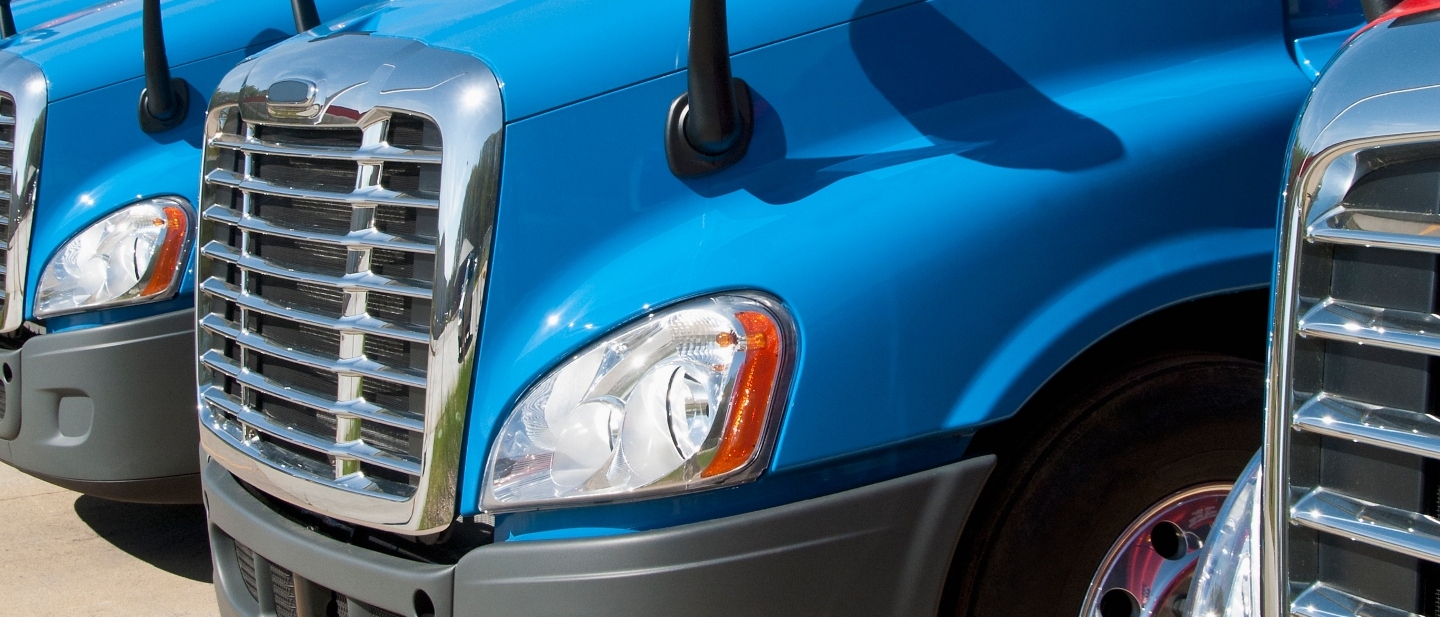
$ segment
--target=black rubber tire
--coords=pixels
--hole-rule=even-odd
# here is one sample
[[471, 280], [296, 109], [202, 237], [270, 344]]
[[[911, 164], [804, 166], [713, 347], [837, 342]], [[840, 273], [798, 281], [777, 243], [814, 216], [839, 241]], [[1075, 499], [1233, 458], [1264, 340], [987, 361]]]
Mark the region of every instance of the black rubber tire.
[[1186, 354], [1152, 359], [1067, 399], [1043, 416], [1049, 427], [1032, 427], [993, 473], [958, 546], [947, 590], [946, 612], [973, 617], [1078, 617], [1087, 587], [1107, 552], [1127, 526], [1155, 503], [1185, 488], [1212, 482], [1234, 482], [1261, 442], [1264, 389], [1263, 367], [1252, 361], [1214, 354]]

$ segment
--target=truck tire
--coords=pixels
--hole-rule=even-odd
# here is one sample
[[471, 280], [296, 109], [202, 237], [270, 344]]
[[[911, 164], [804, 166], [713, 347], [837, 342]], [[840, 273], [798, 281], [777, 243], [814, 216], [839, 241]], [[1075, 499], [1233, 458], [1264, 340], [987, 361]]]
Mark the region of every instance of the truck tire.
[[1265, 375], [1261, 364], [1225, 355], [1195, 353], [1154, 358], [1103, 382], [1104, 386], [1078, 389], [1081, 394], [1048, 401], [1050, 410], [1017, 419], [1030, 425], [1001, 429], [999, 441], [1010, 440], [957, 547], [942, 612], [971, 617], [1138, 617], [1146, 603], [1156, 616], [1174, 614], [1188, 592], [1188, 574], [1176, 570], [1190, 569], [1223, 497], [1261, 444]]

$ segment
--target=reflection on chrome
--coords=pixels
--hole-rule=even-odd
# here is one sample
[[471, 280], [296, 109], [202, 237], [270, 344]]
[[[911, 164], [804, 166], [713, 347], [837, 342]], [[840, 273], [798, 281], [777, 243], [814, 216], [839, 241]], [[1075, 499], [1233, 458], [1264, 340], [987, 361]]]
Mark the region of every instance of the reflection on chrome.
[[1261, 475], [1260, 458], [1258, 453], [1246, 469], [1234, 490], [1226, 500], [1206, 541], [1207, 549], [1198, 566], [1190, 596], [1192, 600], [1188, 615], [1195, 617], [1260, 617], [1259, 561], [1258, 547], [1260, 516], [1258, 493]]

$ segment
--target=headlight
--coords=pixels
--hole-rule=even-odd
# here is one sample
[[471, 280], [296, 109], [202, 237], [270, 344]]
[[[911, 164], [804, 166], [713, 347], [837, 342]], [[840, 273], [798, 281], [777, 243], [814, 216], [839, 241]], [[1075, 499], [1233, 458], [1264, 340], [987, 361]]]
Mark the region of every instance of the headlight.
[[596, 343], [556, 368], [525, 393], [507, 417], [488, 460], [482, 508], [489, 511], [521, 509], [574, 501], [608, 501], [743, 482], [757, 476], [765, 466], [782, 405], [795, 345], [791, 324], [777, 303], [751, 296], [723, 295], [684, 303], [649, 316]]
[[124, 208], [92, 225], [68, 241], [47, 264], [40, 277], [34, 311], [35, 317], [47, 317], [97, 308], [118, 306], [168, 298], [173, 295], [182, 276], [184, 253], [189, 232], [189, 204], [180, 197], [158, 197], [144, 200]]
[[1199, 563], [1191, 591], [1189, 617], [1260, 617], [1259, 577], [1260, 495], [1260, 455], [1257, 454], [1227, 498], [1206, 541], [1206, 551]]

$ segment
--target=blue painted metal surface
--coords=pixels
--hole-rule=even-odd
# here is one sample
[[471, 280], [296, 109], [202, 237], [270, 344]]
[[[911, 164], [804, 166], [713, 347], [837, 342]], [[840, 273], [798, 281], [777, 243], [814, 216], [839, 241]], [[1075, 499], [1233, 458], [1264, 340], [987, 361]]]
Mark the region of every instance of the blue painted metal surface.
[[[80, 11], [24, 32], [0, 44], [0, 48], [19, 54], [44, 68], [48, 81], [52, 101], [123, 81], [142, 74], [141, 0], [117, 0], [96, 5], [92, 10]], [[225, 0], [167, 0], [162, 3], [168, 57], [173, 67], [239, 49], [251, 54], [295, 34], [289, 2], [282, 0], [263, 0], [240, 2]], [[376, 0], [316, 0], [322, 18], [329, 19]], [[201, 90], [208, 96], [213, 84]]]
[[1340, 48], [1359, 29], [1359, 25], [1345, 30], [1296, 39], [1293, 44], [1293, 50], [1297, 64], [1312, 81], [1318, 79], [1322, 71], [1336, 54]]
[[1289, 0], [1285, 5], [1287, 40], [1291, 41], [1291, 51], [1298, 66], [1313, 82], [1338, 50], [1365, 22], [1360, 0]]
[[507, 121], [500, 205], [460, 488], [462, 514], [475, 514], [484, 456], [504, 415], [523, 390], [568, 354], [652, 308], [718, 290], [759, 289], [784, 300], [800, 327], [799, 370], [770, 472], [753, 484], [687, 496], [499, 516], [497, 538], [516, 540], [670, 525], [850, 488], [962, 456], [968, 433], [1011, 415], [1043, 382], [1090, 344], [1135, 318], [1186, 299], [1268, 283], [1273, 258], [1275, 183], [1295, 111], [1310, 85], [1290, 55], [1285, 15], [1269, 0], [1222, 0], [1204, 3], [1032, 3], [1026, 15], [994, 2], [881, 0], [730, 1], [734, 73], [751, 83], [758, 100], [755, 139], [744, 162], [713, 177], [680, 182], [667, 169], [661, 136], [667, 107], [684, 89], [685, 3], [669, 1], [519, 0], [462, 3], [416, 0], [336, 21], [328, 32], [374, 32], [474, 54], [489, 63], [502, 84]]
[[[668, 75], [513, 123], [508, 128], [497, 237], [462, 482], [462, 507], [474, 513], [483, 458], [501, 416], [524, 388], [559, 359], [649, 308], [718, 289], [759, 288], [786, 301], [800, 327], [801, 363], [770, 475], [745, 489], [784, 500], [790, 473], [891, 446], [969, 431], [1009, 416], [1062, 364], [1114, 328], [1168, 304], [1223, 290], [1262, 286], [1268, 281], [1273, 245], [1274, 182], [1295, 110], [1309, 86], [1287, 53], [1279, 17], [1266, 2], [1230, 1], [1193, 8], [1055, 4], [1046, 19], [1028, 28], [999, 6], [938, 0], [881, 12], [855, 7], [864, 18], [738, 53], [734, 72], [751, 83], [760, 100], [755, 141], [745, 162], [714, 177], [682, 183], [668, 173], [659, 135], [666, 107], [684, 88], [684, 74]], [[510, 516], [517, 533], [558, 525], [593, 527], [603, 508]], [[662, 506], [632, 506], [626, 524], [636, 529], [708, 514], [674, 499], [664, 517], [643, 515]], [[518, 70], [494, 57], [513, 118], [549, 104], [513, 104]], [[741, 7], [759, 7], [736, 1], [736, 32], [750, 28]]]
[[101, 0], [22, 0], [12, 2], [12, 11], [17, 29], [22, 31], [65, 16], [77, 11], [97, 4]]
[[[210, 95], [222, 76], [244, 57], [295, 34], [289, 1], [277, 0], [239, 3], [220, 0], [178, 0], [161, 3], [168, 51], [174, 76], [186, 79], [191, 85], [189, 114], [183, 126], [158, 134], [144, 134], [137, 121], [138, 100], [144, 86], [139, 0], [103, 3], [41, 25], [0, 44], [2, 48], [40, 64], [49, 82], [50, 101], [26, 288], [34, 290], [45, 265], [64, 242], [89, 225], [137, 199], [160, 194], [175, 194], [196, 201], [203, 116]], [[193, 272], [188, 272], [178, 296], [170, 301], [52, 318], [45, 324], [53, 331], [128, 320], [192, 306]], [[321, 18], [334, 18], [376, 0], [318, 0]], [[26, 318], [32, 315], [33, 298], [27, 298]]]

